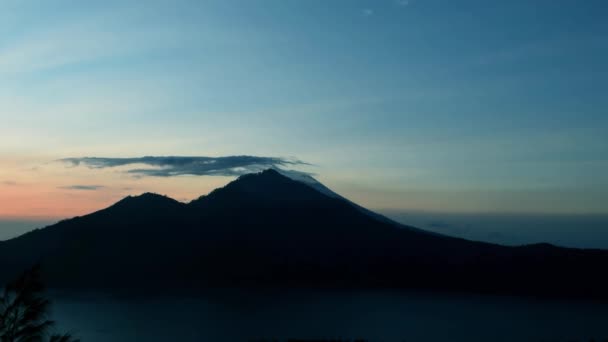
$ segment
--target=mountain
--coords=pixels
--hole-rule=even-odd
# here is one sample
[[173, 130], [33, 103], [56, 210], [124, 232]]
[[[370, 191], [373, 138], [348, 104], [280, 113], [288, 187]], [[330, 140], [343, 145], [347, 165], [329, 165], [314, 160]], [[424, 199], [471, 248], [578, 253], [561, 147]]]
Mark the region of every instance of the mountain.
[[273, 169], [246, 175], [187, 204], [159, 195], [147, 193], [140, 196], [126, 198], [107, 208], [88, 215], [67, 220], [0, 243], [0, 281], [5, 281], [36, 262], [42, 263], [45, 279], [52, 287], [91, 288], [127, 288], [148, 289], [163, 288], [198, 289], [204, 287], [299, 287], [416, 288], [500, 293], [605, 298], [608, 282], [601, 272], [608, 263], [608, 251], [571, 249], [542, 244], [517, 247], [508, 247], [439, 235], [396, 223], [346, 200], [320, 184], [293, 179]]
[[[320, 192], [321, 193], [333, 198], [341, 199], [348, 202], [360, 211], [369, 216], [377, 220], [396, 226], [403, 228], [423, 231], [422, 230], [409, 226], [404, 225], [377, 213], [356, 204], [336, 193], [324, 185], [308, 174], [306, 173], [290, 170], [274, 169], [274, 170], [287, 177], [305, 184]], [[436, 233], [426, 231], [430, 234], [438, 234]]]

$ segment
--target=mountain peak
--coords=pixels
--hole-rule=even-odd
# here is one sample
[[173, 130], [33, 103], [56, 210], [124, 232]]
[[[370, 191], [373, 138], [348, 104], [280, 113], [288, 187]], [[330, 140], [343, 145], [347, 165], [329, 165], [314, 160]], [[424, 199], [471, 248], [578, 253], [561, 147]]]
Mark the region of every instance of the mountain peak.
[[248, 179], [252, 179], [256, 178], [258, 179], [262, 178], [267, 179], [276, 179], [287, 178], [287, 177], [276, 170], [272, 168], [271, 168], [258, 172], [254, 173], [250, 173], [243, 175], [239, 176], [237, 180]]
[[161, 195], [156, 193], [150, 192], [146, 192], [139, 195], [135, 195], [135, 196], [130, 195], [124, 198], [123, 201], [139, 201], [144, 200], [148, 201], [159, 200], [172, 200], [171, 198], [165, 195]]
[[272, 168], [269, 168], [260, 172], [261, 175], [281, 176], [282, 176], [276, 169]]
[[167, 196], [154, 193], [150, 192], [146, 192], [140, 195], [134, 196], [129, 195], [113, 205], [112, 207], [124, 207], [131, 208], [144, 207], [148, 208], [152, 207], [161, 207], [181, 205], [181, 203]]
[[255, 173], [245, 174], [221, 188], [216, 189], [207, 195], [191, 202], [190, 205], [202, 205], [212, 199], [216, 201], [220, 201], [226, 206], [232, 207], [243, 205], [245, 201], [254, 206], [271, 203], [285, 205], [290, 202], [293, 206], [297, 203], [301, 204], [305, 202], [312, 203], [323, 201], [326, 196], [320, 193], [306, 184], [291, 178], [283, 174], [279, 171], [271, 168]]

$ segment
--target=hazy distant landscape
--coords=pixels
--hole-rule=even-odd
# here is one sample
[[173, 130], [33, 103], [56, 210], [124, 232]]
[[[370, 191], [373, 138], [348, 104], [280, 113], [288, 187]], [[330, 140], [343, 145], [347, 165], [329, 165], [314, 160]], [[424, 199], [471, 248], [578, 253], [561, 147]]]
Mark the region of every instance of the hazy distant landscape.
[[576, 215], [560, 214], [511, 214], [461, 213], [399, 212], [392, 210], [379, 210], [385, 215], [401, 223], [407, 223], [430, 231], [469, 239], [509, 245], [518, 245], [545, 242], [561, 246], [581, 248], [595, 248], [608, 249], [608, 215], [590, 215], [580, 214]]
[[0, 241], [5, 240], [16, 237], [37, 228], [41, 228], [56, 222], [61, 219], [31, 220], [31, 219], [10, 220], [5, 220], [0, 220]]
[[[573, 215], [563, 214], [559, 215], [539, 214], [498, 214], [476, 213], [449, 213], [385, 210], [375, 210], [402, 224], [409, 224], [430, 231], [468, 239], [510, 245], [517, 245], [546, 242], [561, 246], [581, 248], [597, 248], [608, 249], [608, 215], [587, 215], [583, 214]], [[6, 221], [0, 220], [0, 240], [4, 240], [18, 236], [36, 228], [40, 228], [55, 223], [57, 220], [15, 221]]]

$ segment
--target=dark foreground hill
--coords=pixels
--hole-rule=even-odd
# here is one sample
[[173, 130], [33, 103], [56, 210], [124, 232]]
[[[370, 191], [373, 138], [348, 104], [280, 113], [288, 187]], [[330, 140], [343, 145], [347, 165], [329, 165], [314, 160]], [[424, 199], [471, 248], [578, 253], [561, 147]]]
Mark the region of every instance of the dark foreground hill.
[[443, 236], [400, 225], [303, 182], [291, 179], [272, 169], [256, 174], [245, 175], [224, 187], [187, 204], [154, 193], [125, 198], [112, 206], [89, 215], [74, 218], [0, 243], [0, 281], [4, 281], [37, 262], [41, 263], [49, 286], [79, 288], [136, 288], [140, 289], [181, 288], [193, 289], [220, 286], [255, 287], [349, 287], [415, 288], [518, 294], [607, 298], [608, 281], [605, 272], [608, 261], [608, 251], [559, 248], [548, 244], [508, 247]]

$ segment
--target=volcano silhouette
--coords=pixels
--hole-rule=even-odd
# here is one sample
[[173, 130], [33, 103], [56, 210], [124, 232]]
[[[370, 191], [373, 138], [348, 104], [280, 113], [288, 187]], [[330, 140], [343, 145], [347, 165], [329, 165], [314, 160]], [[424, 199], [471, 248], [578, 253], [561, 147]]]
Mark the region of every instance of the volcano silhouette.
[[186, 204], [164, 196], [149, 193], [124, 199], [107, 208], [85, 216], [72, 218], [0, 243], [0, 280], [4, 281], [36, 263], [40, 263], [49, 286], [71, 288], [198, 289], [208, 287], [403, 288], [578, 297], [606, 297], [608, 282], [604, 276], [608, 258], [608, 251], [563, 248], [545, 244], [510, 247], [444, 236], [399, 224], [359, 206], [336, 194], [313, 179], [293, 179], [277, 170], [270, 169], [259, 173], [245, 175], [223, 187]]

